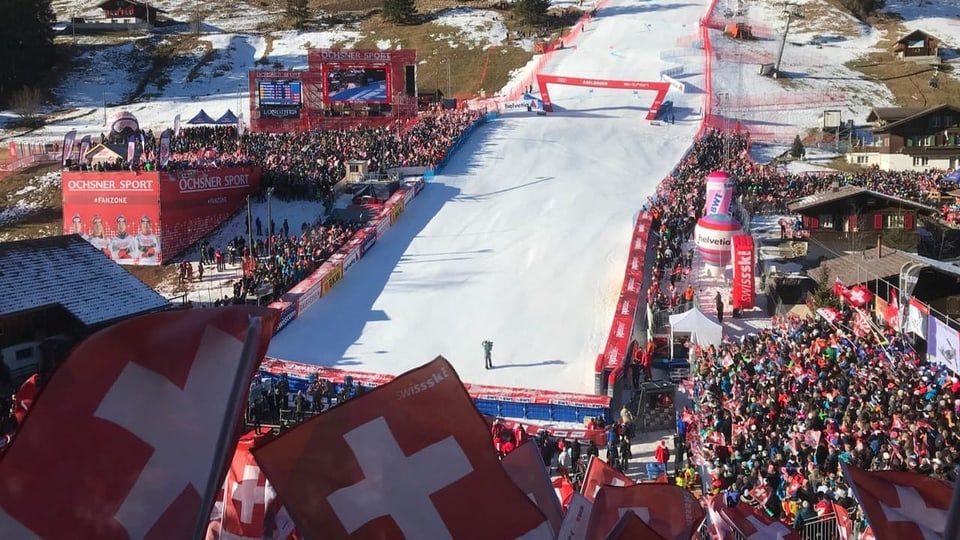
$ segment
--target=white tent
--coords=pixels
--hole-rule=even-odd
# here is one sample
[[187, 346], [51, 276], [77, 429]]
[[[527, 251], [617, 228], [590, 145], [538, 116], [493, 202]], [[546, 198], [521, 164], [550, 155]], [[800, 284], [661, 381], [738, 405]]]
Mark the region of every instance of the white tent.
[[671, 331], [671, 344], [674, 344], [674, 334], [681, 333], [679, 334], [687, 333], [691, 335], [691, 341], [703, 347], [711, 345], [719, 346], [722, 341], [722, 325], [704, 315], [699, 309], [695, 308], [680, 314], [670, 315], [669, 320]]

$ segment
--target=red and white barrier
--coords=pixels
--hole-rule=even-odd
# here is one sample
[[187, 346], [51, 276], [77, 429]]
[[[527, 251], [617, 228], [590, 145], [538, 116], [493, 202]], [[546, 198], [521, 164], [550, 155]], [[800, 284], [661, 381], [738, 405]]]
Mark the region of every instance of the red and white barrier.
[[613, 385], [622, 372], [626, 355], [633, 336], [633, 329], [639, 305], [643, 300], [641, 296], [646, 253], [653, 215], [648, 211], [644, 211], [638, 217], [633, 230], [624, 278], [613, 321], [604, 350], [598, 357], [595, 369], [595, 389], [598, 394], [603, 393], [605, 381], [608, 391], [612, 391]]

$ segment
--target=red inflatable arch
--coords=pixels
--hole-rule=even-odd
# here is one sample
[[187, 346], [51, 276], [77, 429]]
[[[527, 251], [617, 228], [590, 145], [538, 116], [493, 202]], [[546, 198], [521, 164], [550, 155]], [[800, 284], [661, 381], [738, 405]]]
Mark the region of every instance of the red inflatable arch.
[[646, 117], [647, 120], [654, 120], [670, 87], [669, 83], [663, 82], [627, 81], [569, 77], [564, 77], [552, 75], [539, 74], [537, 77], [540, 94], [545, 112], [553, 112], [548, 90], [548, 84], [558, 84], [594, 88], [604, 88], [638, 90], [652, 90], [657, 92]]

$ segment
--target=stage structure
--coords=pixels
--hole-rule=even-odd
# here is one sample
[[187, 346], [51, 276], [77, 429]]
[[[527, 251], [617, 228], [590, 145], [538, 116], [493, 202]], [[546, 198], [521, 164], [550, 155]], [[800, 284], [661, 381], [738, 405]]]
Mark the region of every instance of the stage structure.
[[647, 113], [646, 120], [652, 121], [656, 119], [659, 110], [671, 86], [670, 82], [653, 82], [593, 79], [540, 74], [536, 77], [543, 105], [543, 109], [547, 112], [552, 112], [553, 108], [548, 89], [548, 84], [557, 84], [593, 88], [603, 88], [633, 90], [648, 90], [655, 91], [656, 95]]
[[408, 49], [394, 50], [354, 49], [309, 49], [308, 54], [308, 70], [255, 71], [248, 72], [251, 127], [253, 131], [281, 132], [366, 126], [390, 125], [417, 116], [416, 51]]
[[245, 205], [247, 195], [257, 192], [261, 170], [255, 166], [217, 169], [164, 171], [62, 171], [62, 201], [64, 234], [78, 234], [121, 265], [158, 265], [171, 260], [232, 216]]

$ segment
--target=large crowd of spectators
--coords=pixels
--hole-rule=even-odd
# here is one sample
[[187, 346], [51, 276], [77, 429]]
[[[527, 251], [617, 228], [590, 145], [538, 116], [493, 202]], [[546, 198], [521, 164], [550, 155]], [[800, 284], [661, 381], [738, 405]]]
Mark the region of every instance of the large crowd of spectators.
[[[852, 308], [844, 307], [834, 322], [811, 318], [773, 318], [771, 327], [737, 340], [691, 352], [693, 380], [689, 386], [693, 407], [684, 411], [678, 423], [676, 474], [679, 483], [693, 486], [698, 475], [694, 465], [706, 465], [708, 489], [733, 501], [746, 501], [799, 528], [833, 501], [848, 507], [856, 506], [839, 466], [844, 462], [864, 469], [914, 471], [955, 482], [960, 455], [960, 441], [955, 420], [960, 413], [960, 382], [956, 374], [926, 360], [913, 348], [911, 337], [891, 331], [852, 332]], [[680, 290], [689, 267], [689, 255], [682, 250], [703, 207], [704, 176], [720, 168], [737, 177], [742, 199], [759, 211], [783, 211], [782, 202], [825, 189], [834, 182], [859, 186], [926, 203], [948, 188], [940, 173], [887, 172], [869, 169], [857, 174], [791, 175], [750, 165], [745, 156], [747, 139], [712, 131], [705, 134], [650, 199], [648, 207], [654, 215], [656, 260], [648, 297], [660, 305], [674, 305], [684, 297]]]

